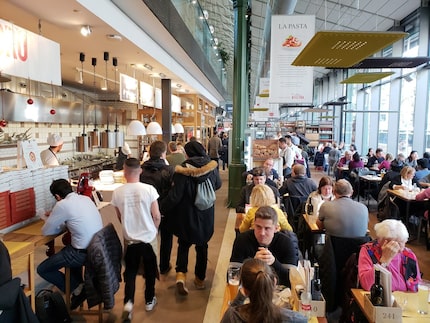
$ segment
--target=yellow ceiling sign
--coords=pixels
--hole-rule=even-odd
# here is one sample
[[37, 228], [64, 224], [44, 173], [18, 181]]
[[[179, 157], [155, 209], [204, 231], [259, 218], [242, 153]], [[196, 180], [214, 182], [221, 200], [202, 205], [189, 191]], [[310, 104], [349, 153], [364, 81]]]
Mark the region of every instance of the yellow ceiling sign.
[[376, 72], [372, 73], [357, 73], [354, 75], [340, 82], [342, 84], [363, 83], [371, 83], [391, 75], [395, 73], [393, 72]]
[[348, 68], [368, 57], [376, 52], [401, 39], [408, 34], [404, 32], [369, 32], [319, 31], [314, 36], [291, 64], [295, 66], [314, 66], [336, 68]]

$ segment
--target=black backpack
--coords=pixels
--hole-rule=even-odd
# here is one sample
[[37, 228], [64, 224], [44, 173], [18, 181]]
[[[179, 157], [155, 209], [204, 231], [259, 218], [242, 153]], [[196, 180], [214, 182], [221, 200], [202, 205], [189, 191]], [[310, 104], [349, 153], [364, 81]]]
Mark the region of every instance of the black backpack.
[[73, 322], [67, 310], [67, 308], [61, 293], [46, 289], [43, 289], [37, 293], [35, 302], [36, 304], [36, 315], [41, 323], [66, 323]]

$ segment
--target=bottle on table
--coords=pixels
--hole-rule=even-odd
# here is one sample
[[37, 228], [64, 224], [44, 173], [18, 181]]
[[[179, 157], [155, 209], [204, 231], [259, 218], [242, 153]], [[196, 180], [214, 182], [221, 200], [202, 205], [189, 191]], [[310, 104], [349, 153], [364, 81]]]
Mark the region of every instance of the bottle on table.
[[375, 306], [384, 306], [384, 291], [383, 287], [380, 283], [380, 270], [376, 269], [375, 272], [375, 281], [370, 290], [371, 293], [370, 296], [371, 303]]
[[321, 301], [322, 299], [322, 292], [321, 294], [322, 288], [321, 281], [319, 275], [319, 267], [318, 263], [315, 263], [314, 268], [314, 276], [311, 282], [311, 290], [312, 300]]

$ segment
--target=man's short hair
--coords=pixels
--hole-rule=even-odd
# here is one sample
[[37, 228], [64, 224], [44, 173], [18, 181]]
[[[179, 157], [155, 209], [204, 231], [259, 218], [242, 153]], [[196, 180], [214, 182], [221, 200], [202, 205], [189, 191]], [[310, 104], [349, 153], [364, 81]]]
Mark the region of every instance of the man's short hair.
[[128, 168], [129, 169], [140, 169], [140, 163], [138, 159], [134, 158], [129, 158], [124, 162], [124, 166]]
[[288, 134], [284, 136], [286, 139], [292, 139], [291, 135]]
[[336, 181], [333, 189], [336, 194], [342, 196], [351, 196], [353, 192], [353, 190], [352, 186], [349, 181], [348, 181], [344, 179], [339, 179], [341, 180]]
[[377, 148], [375, 152], [375, 154], [380, 153], [384, 152], [383, 151], [383, 149], [381, 148]]
[[52, 182], [50, 186], [50, 191], [52, 195], [59, 195], [63, 200], [68, 194], [73, 192], [71, 185], [68, 180], [64, 179], [57, 179]]
[[168, 145], [170, 151], [172, 152], [177, 150], [177, 145], [175, 141], [170, 141]]
[[292, 169], [295, 175], [298, 176], [305, 176], [306, 174], [306, 169], [304, 165], [299, 164], [295, 164]]
[[251, 172], [252, 176], [266, 176], [265, 171], [263, 167], [254, 167]]
[[265, 220], [272, 220], [273, 222], [273, 224], [277, 225], [278, 223], [278, 218], [276, 210], [270, 206], [262, 206], [258, 208], [255, 214], [255, 219], [259, 218]]
[[421, 158], [417, 160], [417, 165], [421, 167], [423, 169], [427, 169], [428, 167], [428, 159], [424, 158]]
[[159, 159], [161, 158], [163, 153], [165, 153], [167, 149], [167, 145], [162, 141], [155, 141], [150, 145], [149, 154], [151, 159]]
[[286, 143], [286, 141], [285, 137], [282, 137], [277, 140], [281, 143]]

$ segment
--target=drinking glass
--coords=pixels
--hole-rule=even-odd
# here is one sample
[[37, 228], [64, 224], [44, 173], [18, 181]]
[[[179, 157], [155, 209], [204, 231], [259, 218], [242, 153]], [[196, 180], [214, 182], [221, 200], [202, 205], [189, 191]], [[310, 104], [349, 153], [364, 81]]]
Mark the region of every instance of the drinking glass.
[[421, 314], [428, 314], [428, 310], [429, 306], [428, 302], [429, 294], [429, 288], [430, 286], [428, 282], [420, 282], [418, 286], [418, 313]]
[[227, 273], [228, 286], [230, 291], [230, 295], [233, 299], [236, 295], [239, 287], [240, 279], [240, 269], [242, 264], [241, 263], [231, 262], [229, 265]]

